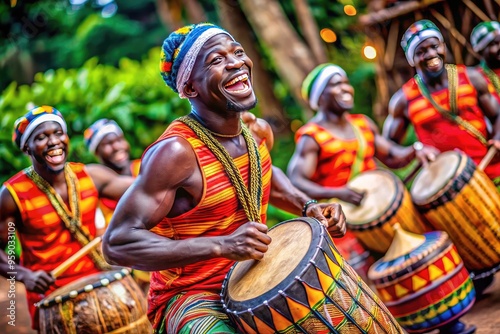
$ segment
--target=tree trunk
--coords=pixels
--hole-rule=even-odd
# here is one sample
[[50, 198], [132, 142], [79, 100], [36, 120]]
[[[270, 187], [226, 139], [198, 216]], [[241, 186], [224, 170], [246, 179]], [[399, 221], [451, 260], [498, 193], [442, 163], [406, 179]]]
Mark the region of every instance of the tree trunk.
[[316, 64], [325, 63], [327, 60], [327, 51], [325, 46], [323, 42], [320, 37], [319, 29], [313, 16], [306, 0], [293, 0], [300, 28], [306, 44], [310, 46], [312, 52], [315, 58]]
[[[308, 47], [299, 38], [296, 32], [285, 15], [278, 1], [274, 0], [241, 0], [241, 5], [246, 16], [263, 45], [268, 46], [270, 55], [274, 59], [275, 65], [280, 76], [289, 86], [294, 97], [298, 101], [305, 107], [308, 107], [301, 97], [300, 91], [302, 82], [306, 75], [315, 67], [316, 63], [313, 56]], [[310, 111], [306, 117], [311, 116]]]
[[203, 8], [197, 0], [183, 0], [183, 2], [187, 11], [190, 22], [195, 23], [205, 22], [207, 19], [204, 11]]
[[259, 104], [262, 115], [272, 126], [275, 133], [280, 133], [289, 131], [289, 122], [280, 103], [273, 93], [273, 83], [267, 72], [263, 67], [261, 60], [261, 56], [256, 46], [256, 42], [253, 37], [252, 30], [248, 22], [237, 1], [233, 0], [223, 0], [218, 2], [222, 25], [234, 36], [237, 41], [241, 43], [249, 57], [252, 59], [254, 66], [252, 72], [254, 88], [259, 101]]
[[174, 0], [157, 0], [157, 11], [160, 19], [163, 24], [170, 32], [175, 30], [183, 26], [182, 14], [182, 10], [181, 5], [178, 1]]

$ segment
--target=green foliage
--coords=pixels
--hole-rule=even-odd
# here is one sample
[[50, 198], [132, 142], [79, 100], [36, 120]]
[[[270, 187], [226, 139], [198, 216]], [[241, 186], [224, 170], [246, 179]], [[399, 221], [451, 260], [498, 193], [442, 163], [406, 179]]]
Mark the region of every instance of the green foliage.
[[135, 158], [140, 157], [144, 149], [158, 137], [172, 120], [187, 113], [191, 109], [187, 100], [182, 100], [170, 88], [166, 87], [158, 72], [159, 47], [151, 50], [147, 58], [141, 62], [123, 58], [117, 67], [101, 64], [94, 58], [87, 61], [81, 68], [51, 70], [35, 75], [35, 82], [31, 86], [12, 83], [2, 93], [0, 99], [0, 108], [2, 115], [0, 126], [0, 178], [2, 182], [30, 163], [27, 158], [19, 158], [22, 154], [11, 142], [14, 121], [33, 106], [44, 105], [52, 105], [62, 112], [68, 124], [68, 131], [71, 141], [71, 148], [69, 160], [87, 163], [96, 160], [85, 148], [83, 141], [83, 131], [98, 118], [110, 118], [116, 120], [123, 129], [132, 149], [131, 155]]

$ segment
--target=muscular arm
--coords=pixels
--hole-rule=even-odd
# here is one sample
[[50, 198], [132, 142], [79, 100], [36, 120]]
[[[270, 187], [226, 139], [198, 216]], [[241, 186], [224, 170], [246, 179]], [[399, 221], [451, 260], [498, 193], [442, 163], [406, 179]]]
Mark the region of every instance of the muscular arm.
[[[0, 240], [0, 275], [9, 278], [13, 276], [15, 280], [23, 282], [27, 290], [39, 293], [44, 293], [55, 280], [46, 272], [41, 270], [34, 272], [27, 268], [19, 264], [14, 263], [15, 257], [13, 253], [14, 240], [13, 237], [15, 232], [22, 226], [22, 222], [18, 208], [12, 196], [6, 187], [4, 186], [0, 188]], [[3, 250], [8, 246], [8, 254]], [[14, 272], [16, 274], [8, 274]]]
[[99, 197], [104, 197], [112, 199], [119, 200], [121, 197], [134, 181], [135, 180], [132, 176], [120, 175], [115, 172], [111, 169], [103, 165], [99, 164], [88, 164], [86, 168], [93, 181], [97, 188], [99, 193]]
[[384, 137], [379, 133], [378, 129], [374, 123], [369, 119], [370, 127], [374, 133], [375, 137], [375, 157], [388, 167], [391, 168], [400, 168], [405, 166], [409, 163], [416, 157], [416, 153], [415, 149], [411, 146], [407, 147], [402, 146], [396, 143], [391, 140]]
[[253, 258], [261, 259], [271, 239], [264, 233], [268, 230], [265, 225], [253, 222], [245, 224], [229, 236], [192, 238], [183, 240], [173, 240], [148, 231], [168, 215], [172, 208], [177, 190], [182, 189], [188, 191], [195, 186], [195, 175], [200, 175], [198, 163], [192, 148], [185, 140], [178, 138], [170, 138], [160, 142], [147, 151], [143, 159], [139, 176], [120, 201], [103, 239], [103, 252], [109, 262], [144, 270], [154, 271], [183, 266], [216, 257], [225, 257], [237, 260]]
[[401, 143], [403, 140], [410, 122], [407, 113], [407, 101], [402, 90], [400, 89], [394, 94], [389, 103], [389, 114], [385, 121], [383, 129], [383, 137], [391, 140], [397, 143]]

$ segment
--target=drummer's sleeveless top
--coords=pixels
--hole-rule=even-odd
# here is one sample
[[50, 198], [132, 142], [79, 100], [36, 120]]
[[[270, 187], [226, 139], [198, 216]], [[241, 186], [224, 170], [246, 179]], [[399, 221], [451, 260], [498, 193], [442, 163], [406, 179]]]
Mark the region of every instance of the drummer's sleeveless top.
[[[418, 139], [424, 144], [433, 146], [443, 152], [452, 150], [458, 148], [471, 157], [476, 164], [480, 162], [487, 152], [487, 147], [467, 131], [453, 122], [442, 116], [420, 92], [414, 77], [407, 82], [403, 85], [402, 90], [405, 95], [408, 102], [408, 114], [411, 121], [414, 126]], [[458, 78], [457, 99], [457, 107], [459, 115], [478, 130], [485, 138], [489, 138], [483, 113], [478, 106], [477, 91], [471, 83], [468, 77], [465, 65], [457, 65]], [[431, 93], [434, 100], [446, 110], [450, 110], [448, 89], [447, 88]], [[486, 173], [492, 180], [500, 176], [500, 159], [494, 159], [485, 169]]]
[[[22, 226], [16, 226], [22, 248], [21, 264], [33, 271], [40, 270], [51, 271], [61, 264], [72, 255], [82, 248], [81, 244], [74, 238], [61, 219], [45, 194], [26, 174], [24, 169], [8, 180], [4, 184], [14, 199], [20, 212], [23, 221]], [[95, 236], [95, 224], [94, 220], [98, 197], [98, 192], [91, 178], [87, 173], [83, 164], [77, 163], [68, 163], [78, 180], [77, 194], [80, 200], [81, 223], [82, 229], [91, 236]], [[77, 279], [99, 271], [93, 262], [88, 256], [84, 256], [60, 275], [45, 294], [49, 294], [57, 288], [65, 285]], [[41, 299], [41, 295], [28, 292], [28, 301], [30, 307]]]
[[[316, 171], [310, 180], [323, 186], [338, 187], [344, 186], [355, 175], [351, 175], [351, 168], [356, 158], [357, 153], [359, 149], [359, 143], [357, 139], [350, 139], [348, 140], [336, 137], [328, 130], [315, 123], [310, 122], [299, 129], [295, 135], [295, 141], [298, 142], [302, 136], [307, 135], [313, 138], [320, 147]], [[374, 159], [375, 149], [374, 141], [375, 136], [371, 128], [365, 115], [357, 114], [346, 114], [348, 120], [366, 140], [366, 146], [360, 168], [360, 172], [376, 169], [376, 163]]]
[[[118, 201], [112, 199], [106, 198], [101, 198], [100, 201], [99, 206], [104, 216], [107, 225], [110, 221], [115, 209], [118, 202]], [[136, 159], [131, 162], [130, 169], [131, 174], [133, 177], [137, 177], [139, 173], [140, 169], [141, 160], [140, 159]]]
[[[165, 218], [155, 227], [151, 231], [159, 235], [176, 240], [181, 240], [196, 237], [208, 237], [224, 235], [229, 235], [248, 220], [234, 189], [222, 165], [216, 157], [188, 126], [178, 121], [174, 121], [156, 142], [175, 136], [185, 138], [193, 148], [202, 172], [203, 182], [203, 195], [197, 206], [188, 212], [174, 218]], [[220, 294], [223, 279], [235, 261], [224, 258], [216, 258], [180, 267], [152, 273], [148, 299], [149, 307], [148, 314], [154, 328], [162, 316], [168, 300], [180, 292], [193, 291], [208, 291]], [[259, 151], [262, 167], [262, 181], [263, 191], [261, 211], [261, 222], [266, 223], [266, 212], [269, 198], [272, 169], [271, 159], [264, 139], [259, 145]], [[245, 154], [233, 159], [240, 172], [247, 185], [249, 178], [249, 155]]]

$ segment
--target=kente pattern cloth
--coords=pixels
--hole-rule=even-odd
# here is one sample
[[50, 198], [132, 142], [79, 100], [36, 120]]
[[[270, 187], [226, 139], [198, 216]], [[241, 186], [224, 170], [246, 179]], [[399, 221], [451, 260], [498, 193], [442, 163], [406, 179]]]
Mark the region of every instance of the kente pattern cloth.
[[[340, 187], [346, 185], [349, 179], [353, 177], [351, 174], [351, 168], [356, 157], [359, 147], [359, 141], [355, 138], [348, 140], [336, 137], [328, 130], [313, 122], [309, 122], [298, 130], [295, 135], [295, 140], [297, 144], [302, 136], [307, 135], [313, 138], [320, 147], [316, 171], [310, 180], [323, 186], [336, 187]], [[352, 126], [357, 128], [366, 141], [365, 155], [360, 168], [360, 172], [376, 169], [376, 163], [374, 159], [375, 151], [375, 136], [365, 115], [357, 114], [348, 114], [346, 117]]]
[[194, 333], [198, 334], [225, 333], [238, 333], [227, 316], [223, 309], [219, 294], [204, 292], [192, 292], [194, 293], [179, 294], [170, 299], [167, 306], [159, 328], [155, 330], [155, 333], [160, 334], [176, 333], [177, 334], [187, 334]]
[[[99, 208], [100, 208], [104, 216], [106, 223], [107, 226], [110, 222], [118, 201], [112, 199], [106, 198], [100, 198], [99, 204]], [[130, 170], [133, 177], [137, 177], [139, 173], [140, 169], [141, 159], [137, 159], [132, 161], [131, 162]]]
[[[471, 157], [477, 165], [487, 153], [488, 148], [466, 130], [444, 117], [432, 105], [430, 101], [423, 97], [414, 78], [403, 85], [402, 90], [408, 102], [408, 116], [414, 126], [417, 137], [422, 143], [435, 147], [442, 152], [453, 150], [458, 148]], [[457, 97], [457, 103], [458, 115], [477, 129], [485, 138], [489, 138], [484, 115], [478, 106], [477, 91], [470, 82], [465, 65], [457, 65], [458, 78]], [[447, 88], [431, 93], [434, 100], [446, 110], [450, 110], [449, 95], [449, 90]], [[496, 158], [485, 169], [486, 173], [492, 180], [500, 176], [500, 159]]]
[[[160, 137], [157, 142], [174, 136], [181, 137], [188, 141], [196, 154], [203, 178], [203, 186], [204, 192], [201, 200], [195, 208], [175, 218], [166, 218], [157, 225], [151, 231], [159, 235], [176, 240], [181, 240], [196, 237], [207, 237], [232, 234], [238, 227], [247, 222], [247, 217], [237, 198], [235, 190], [221, 163], [208, 148], [187, 125], [175, 120]], [[188, 265], [181, 268], [174, 268], [162, 271], [152, 272], [148, 299], [149, 305], [148, 316], [156, 329], [167, 303], [173, 296], [179, 293], [189, 291], [206, 291], [220, 294], [223, 279], [235, 261], [224, 258], [217, 258]], [[267, 149], [265, 139], [258, 146], [262, 167], [262, 186], [263, 192], [261, 210], [261, 221], [265, 224], [270, 191], [272, 168], [270, 155]], [[235, 163], [248, 187], [249, 177], [249, 164], [248, 153], [234, 159]]]
[[[21, 264], [32, 271], [43, 270], [48, 272], [54, 269], [75, 253], [82, 248], [81, 244], [74, 238], [54, 209], [47, 196], [26, 174], [26, 169], [18, 173], [4, 183], [17, 204], [23, 222], [21, 226], [16, 226], [22, 248]], [[95, 236], [95, 227], [94, 220], [98, 197], [98, 192], [91, 178], [87, 173], [83, 164], [77, 163], [67, 163], [78, 179], [77, 193], [80, 200], [81, 228], [91, 236]], [[55, 284], [51, 286], [45, 295], [49, 295], [54, 290], [80, 278], [99, 271], [90, 257], [85, 256], [72, 265], [55, 280]], [[38, 326], [38, 322], [34, 320], [35, 312], [34, 304], [42, 299], [44, 295], [31, 292], [27, 292], [28, 303], [34, 326]], [[71, 212], [67, 205], [63, 204], [64, 209]]]
[[118, 136], [123, 136], [123, 131], [120, 127], [115, 121], [107, 119], [100, 119], [95, 122], [88, 128], [84, 132], [84, 142], [89, 151], [95, 154], [97, 148], [101, 141], [109, 134], [115, 134]]

